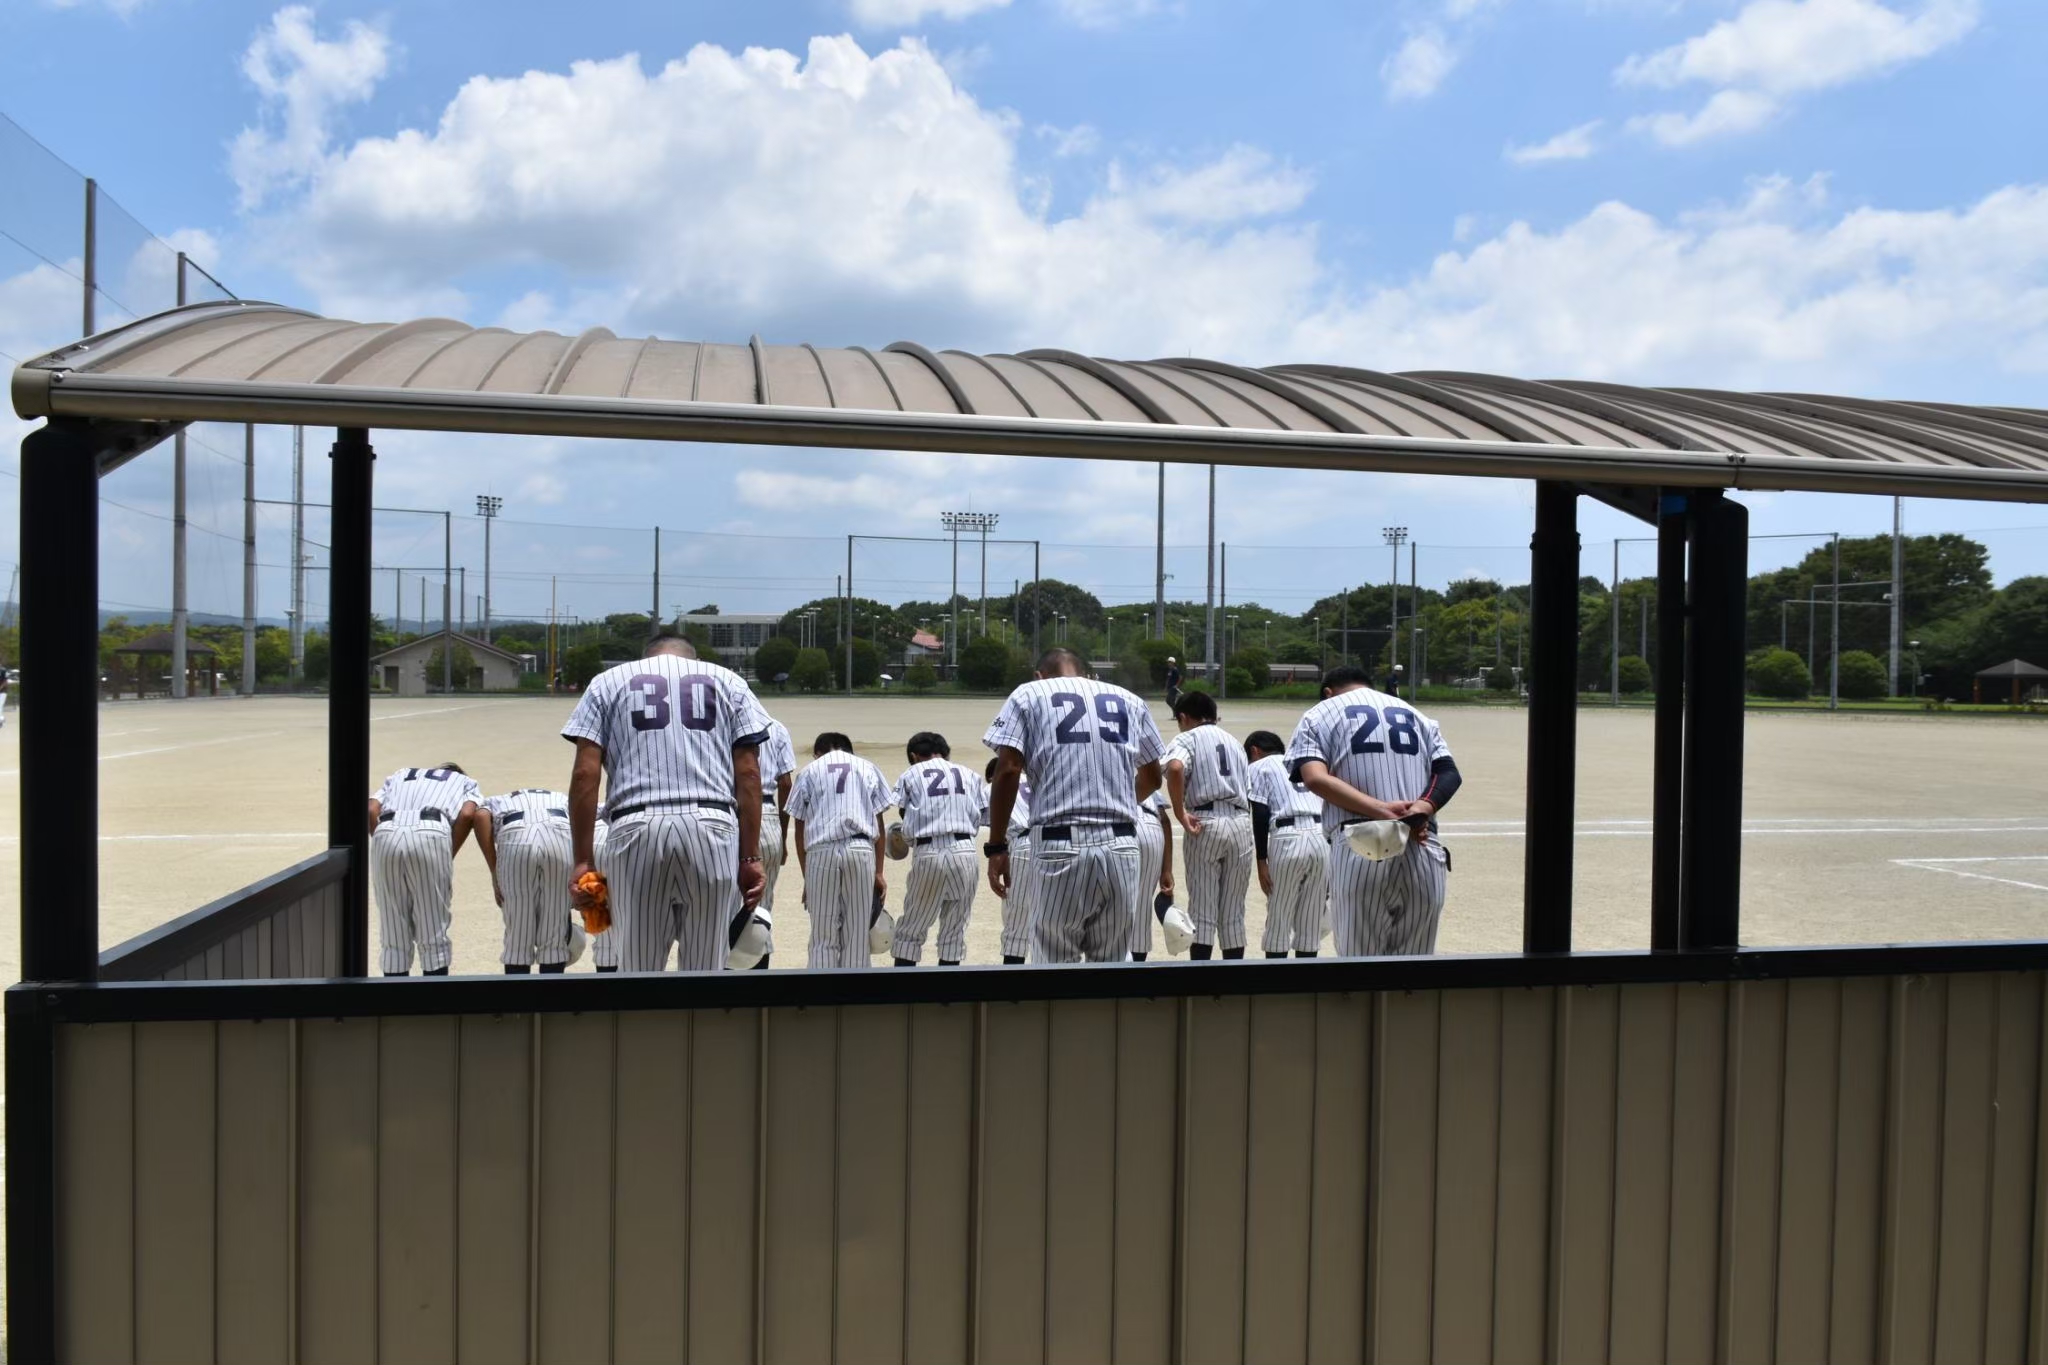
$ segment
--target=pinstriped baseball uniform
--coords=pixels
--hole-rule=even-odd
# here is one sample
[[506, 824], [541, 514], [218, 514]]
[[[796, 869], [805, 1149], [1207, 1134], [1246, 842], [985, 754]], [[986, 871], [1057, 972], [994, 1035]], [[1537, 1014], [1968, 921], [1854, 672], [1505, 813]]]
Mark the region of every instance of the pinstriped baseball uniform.
[[[592, 937], [588, 943], [593, 967], [617, 968], [619, 964], [618, 946], [619, 938], [613, 931], [607, 930]], [[604, 808], [600, 806], [594, 827], [593, 844], [593, 868], [610, 878], [608, 851], [609, 826]]]
[[[776, 788], [777, 781], [784, 774], [794, 774], [797, 766], [791, 734], [783, 723], [771, 718], [768, 737], [759, 748], [760, 786], [763, 802], [758, 849], [764, 873], [764, 886], [756, 911], [772, 925], [775, 892], [785, 853]], [[767, 951], [773, 950], [772, 927]]]
[[[1008, 894], [1003, 900], [999, 951], [1006, 957], [1025, 958], [1029, 952], [1031, 936], [1031, 876], [1032, 866], [1030, 829], [1031, 787], [1028, 776], [1020, 779], [1018, 792], [1013, 804], [1005, 841], [1009, 844], [1010, 882]], [[989, 816], [984, 808], [983, 825]]]
[[880, 769], [867, 759], [846, 751], [833, 751], [816, 758], [797, 774], [790, 797], [790, 815], [802, 824], [805, 885], [804, 900], [812, 925], [808, 964], [811, 968], [868, 966], [870, 958], [868, 934], [875, 882], [875, 841], [879, 833], [877, 817], [892, 803], [892, 793]]
[[1123, 960], [1130, 946], [1130, 916], [1138, 874], [1136, 769], [1161, 757], [1160, 733], [1143, 701], [1123, 688], [1094, 679], [1064, 676], [1027, 682], [1013, 692], [983, 739], [990, 749], [1013, 748], [1020, 752], [1032, 782], [1031, 957], [1048, 962]]
[[965, 932], [981, 870], [976, 838], [987, 802], [986, 784], [980, 774], [946, 759], [933, 757], [911, 767], [898, 777], [893, 798], [903, 817], [904, 834], [912, 843], [912, 859], [891, 948], [894, 957], [916, 962], [935, 917], [939, 921], [938, 956], [941, 961], [960, 962], [966, 951]]
[[569, 961], [569, 884], [574, 866], [566, 794], [546, 789], [520, 789], [482, 802], [491, 815], [496, 847], [498, 886], [504, 897], [502, 911], [506, 931], [500, 960], [509, 965], [556, 964]]
[[453, 956], [450, 938], [452, 888], [453, 828], [464, 806], [479, 801], [479, 784], [465, 775], [445, 768], [406, 768], [389, 775], [379, 790], [380, 819], [371, 839], [372, 879], [379, 910], [382, 944], [379, 964], [387, 975], [409, 972], [416, 947], [422, 971], [435, 971], [448, 967]]
[[728, 953], [728, 926], [742, 904], [737, 882], [738, 824], [734, 809], [733, 747], [763, 742], [771, 721], [741, 678], [717, 663], [660, 653], [604, 671], [592, 680], [563, 731], [565, 738], [595, 741], [604, 754], [613, 927], [621, 969], [633, 971], [662, 970], [672, 945], [680, 944], [678, 967], [683, 970], [721, 971]]
[[1130, 950], [1133, 954], [1151, 952], [1154, 917], [1153, 905], [1164, 861], [1166, 833], [1161, 821], [1171, 819], [1170, 802], [1163, 789], [1154, 792], [1141, 803], [1141, 817], [1137, 824], [1140, 855], [1139, 874], [1134, 904]]
[[1189, 912], [1198, 942], [1231, 949], [1245, 947], [1245, 902], [1254, 863], [1253, 835], [1244, 790], [1246, 761], [1240, 743], [1215, 723], [1205, 723], [1177, 734], [1167, 747], [1163, 760], [1167, 767], [1181, 766], [1185, 778], [1184, 807], [1201, 824], [1200, 832], [1187, 834], [1183, 851]]
[[1323, 801], [1291, 778], [1285, 758], [1275, 753], [1257, 760], [1248, 770], [1247, 797], [1269, 809], [1268, 868], [1273, 884], [1260, 948], [1267, 953], [1317, 952], [1322, 937], [1326, 907], [1329, 846], [1321, 824]]
[[[1342, 956], [1415, 955], [1433, 953], [1447, 888], [1448, 858], [1433, 829], [1428, 843], [1410, 843], [1403, 854], [1377, 863], [1357, 855], [1342, 837], [1343, 827], [1362, 818], [1326, 803], [1321, 823], [1330, 840], [1329, 876], [1335, 949]], [[1399, 698], [1361, 686], [1328, 698], [1306, 713], [1295, 729], [1287, 754], [1290, 773], [1298, 774], [1303, 761], [1321, 760], [1335, 776], [1380, 801], [1393, 802], [1420, 799], [1431, 787], [1433, 761], [1451, 755], [1436, 723]]]

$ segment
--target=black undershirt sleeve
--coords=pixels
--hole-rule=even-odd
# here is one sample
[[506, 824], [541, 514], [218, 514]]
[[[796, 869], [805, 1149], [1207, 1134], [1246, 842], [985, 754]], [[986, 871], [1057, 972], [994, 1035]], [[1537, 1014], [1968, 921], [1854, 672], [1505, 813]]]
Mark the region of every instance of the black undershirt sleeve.
[[1448, 804], [1462, 785], [1462, 777], [1453, 759], [1447, 755], [1433, 760], [1431, 782], [1422, 799], [1428, 800], [1439, 812]]
[[1256, 856], [1259, 861], [1267, 861], [1270, 820], [1270, 808], [1265, 803], [1251, 802], [1250, 806], [1252, 818]]

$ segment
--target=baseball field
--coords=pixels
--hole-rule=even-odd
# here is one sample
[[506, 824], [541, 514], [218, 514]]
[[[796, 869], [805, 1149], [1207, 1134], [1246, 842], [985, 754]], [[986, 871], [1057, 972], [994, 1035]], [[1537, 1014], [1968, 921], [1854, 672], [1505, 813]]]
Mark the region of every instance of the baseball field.
[[[2043, 937], [2048, 922], [2048, 725], [1984, 717], [1751, 714], [1746, 731], [1743, 938], [1754, 945]], [[315, 699], [266, 698], [113, 704], [100, 713], [102, 945], [112, 945], [319, 850], [325, 824], [325, 704]], [[1526, 716], [1519, 709], [1470, 707], [1438, 713], [1467, 781], [1442, 828], [1454, 865], [1439, 947], [1450, 953], [1516, 949], [1520, 940]], [[1633, 949], [1647, 944], [1651, 798], [1650, 713], [1589, 708], [1580, 712], [1576, 945], [1587, 949]], [[490, 791], [567, 783], [570, 749], [557, 735], [571, 698], [383, 699], [373, 704], [376, 771], [458, 761]], [[903, 766], [902, 740], [915, 729], [936, 728], [953, 740], [956, 758], [984, 761], [979, 738], [998, 706], [993, 699], [768, 697], [770, 709], [792, 728], [801, 754], [819, 729], [842, 729], [893, 779]], [[496, 972], [500, 922], [482, 862], [472, 844], [457, 861], [454, 939], [456, 972]], [[801, 966], [808, 936], [793, 853], [777, 894], [777, 967]], [[0, 972], [18, 977], [18, 837], [0, 841]], [[1238, 736], [1258, 727], [1289, 733], [1301, 703], [1227, 703], [1223, 723]], [[0, 829], [15, 830], [19, 790], [18, 725], [0, 728]], [[984, 884], [969, 933], [970, 961], [997, 961], [998, 905]], [[1248, 917], [1254, 953], [1265, 910], [1255, 882]], [[891, 863], [892, 901], [908, 864]], [[1163, 731], [1171, 718], [1153, 705]]]

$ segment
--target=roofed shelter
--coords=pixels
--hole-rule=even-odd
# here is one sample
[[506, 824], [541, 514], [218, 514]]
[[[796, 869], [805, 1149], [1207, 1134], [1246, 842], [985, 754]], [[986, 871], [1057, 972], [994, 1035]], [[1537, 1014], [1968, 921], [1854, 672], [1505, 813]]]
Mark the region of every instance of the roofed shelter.
[[[1930, 1258], [1942, 1149], [1911, 1118], [1977, 1082], [1944, 1068], [2040, 1036], [2048, 944], [1742, 951], [1739, 918], [1747, 512], [1729, 491], [1776, 488], [2048, 503], [2048, 412], [2026, 409], [1198, 360], [1112, 361], [1055, 349], [985, 356], [900, 342], [874, 350], [507, 332], [438, 319], [364, 325], [264, 303], [188, 307], [75, 343], [16, 368], [15, 410], [46, 422], [22, 446], [24, 632], [39, 684], [23, 733], [23, 979], [7, 998], [10, 1346], [20, 1359], [108, 1358], [121, 1331], [139, 1355], [197, 1357], [185, 1329], [365, 1359], [417, 1332], [498, 1358], [595, 1358], [684, 1332], [695, 1358], [828, 1357], [1159, 1356], [1226, 1339], [1253, 1359], [1823, 1355], [1831, 1319], [1934, 1335], [1939, 1301], [1987, 1355], [2048, 1291], [2040, 1276], [1988, 1291], [1963, 1256]], [[1476, 475], [1535, 481], [1522, 954], [1457, 959], [388, 981], [367, 979], [371, 432], [375, 427]], [[107, 955], [97, 951], [95, 730], [97, 478], [196, 420], [332, 426], [332, 621], [365, 623], [332, 638], [329, 852]], [[1579, 498], [1591, 495], [1656, 525], [1659, 545], [1650, 952], [1571, 953]], [[150, 1212], [230, 1169], [249, 1173], [237, 1204], [299, 1210], [297, 1260], [268, 1252], [271, 1220], [157, 1225]], [[577, 1145], [604, 1169], [567, 1201], [530, 1174], [538, 1146], [473, 1158], [456, 1133]], [[145, 1270], [241, 1276], [217, 1319], [151, 1316]], [[1864, 1110], [1808, 1119], [1814, 1096], [1860, 1096], [1898, 1076], [1896, 1142], [1866, 1152]], [[1985, 1177], [2028, 1208], [2045, 1125], [2029, 1116]], [[1802, 1280], [1842, 1217], [1898, 1229], [1870, 1259]], [[1993, 1066], [2010, 1114], [2039, 1115], [2039, 1064], [2015, 1053]], [[857, 1154], [877, 1138], [946, 1163], [943, 1182], [876, 1171]], [[1305, 1173], [1278, 1201], [1243, 1199], [1255, 1151]], [[415, 1275], [407, 1246], [459, 1254], [464, 1294]], [[1978, 986], [1995, 970], [2014, 982], [2012, 1027]], [[439, 1161], [494, 1192], [456, 1205]], [[1957, 1246], [1989, 1238], [1983, 1183]], [[379, 1274], [406, 1275], [406, 1313], [375, 1293]], [[117, 1114], [78, 1097], [133, 1095]], [[687, 1323], [664, 1312], [687, 1281]], [[133, 1172], [111, 1195], [94, 1171]]]
[[1977, 672], [1973, 685], [1974, 700], [1982, 702], [1983, 683], [1987, 680], [2010, 683], [2012, 704], [2019, 705], [2023, 699], [2022, 692], [2024, 687], [2031, 686], [2037, 688], [2048, 686], [2048, 669], [2016, 658]]
[[[134, 639], [112, 650], [113, 655], [132, 659], [136, 695], [139, 699], [150, 695], [151, 661], [161, 656], [167, 667], [175, 657], [174, 642], [170, 631], [157, 631]], [[215, 647], [200, 640], [191, 640], [185, 645], [187, 694], [192, 694], [193, 679], [203, 679], [207, 695], [218, 695], [219, 673], [216, 664], [220, 653]], [[109, 683], [113, 697], [117, 699], [123, 694], [124, 687], [117, 668]]]

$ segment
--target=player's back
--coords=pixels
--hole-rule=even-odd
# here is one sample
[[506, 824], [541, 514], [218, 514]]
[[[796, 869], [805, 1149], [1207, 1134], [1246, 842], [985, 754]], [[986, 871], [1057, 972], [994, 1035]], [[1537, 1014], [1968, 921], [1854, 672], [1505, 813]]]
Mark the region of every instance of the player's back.
[[1324, 802], [1293, 776], [1286, 757], [1270, 753], [1251, 764], [1248, 772], [1247, 791], [1249, 799], [1267, 805], [1273, 819], [1289, 818], [1315, 820], [1321, 816]]
[[731, 803], [734, 797], [731, 750], [744, 739], [758, 742], [769, 734], [769, 719], [741, 677], [718, 664], [675, 654], [657, 654], [601, 672], [588, 686], [562, 734], [595, 742], [604, 749], [607, 778], [606, 800], [614, 812], [662, 801]]
[[1033, 787], [1033, 828], [1080, 823], [1135, 823], [1138, 817], [1134, 770], [1161, 757], [1160, 734], [1144, 702], [1124, 688], [1094, 679], [1066, 676], [1027, 682], [1013, 692], [983, 740], [992, 748], [1013, 747], [1021, 752]]
[[547, 822], [566, 820], [568, 798], [564, 793], [550, 789], [529, 788], [519, 789], [489, 798], [483, 803], [502, 830], [517, 827], [534, 827]]
[[1238, 741], [1215, 723], [1202, 724], [1174, 735], [1163, 756], [1169, 765], [1178, 759], [1183, 768], [1184, 802], [1189, 809], [1205, 809], [1220, 806], [1242, 807], [1245, 803], [1247, 764]]
[[981, 824], [987, 799], [984, 782], [980, 774], [944, 758], [932, 757], [913, 765], [900, 776], [895, 787], [896, 804], [903, 811], [905, 834], [914, 839], [936, 835], [973, 834]]
[[458, 770], [444, 767], [414, 768], [399, 769], [384, 780], [378, 796], [381, 813], [389, 815], [435, 810], [452, 822], [466, 803], [479, 800], [479, 784]]
[[882, 771], [866, 758], [845, 750], [833, 750], [814, 759], [796, 775], [789, 805], [790, 814], [804, 823], [804, 836], [807, 846], [845, 838], [875, 838], [877, 815], [891, 803], [892, 795]]
[[[1402, 699], [1362, 686], [1328, 698], [1306, 713], [1298, 725], [1287, 755], [1290, 773], [1296, 772], [1302, 759], [1320, 757], [1337, 777], [1376, 799], [1389, 803], [1420, 798], [1430, 786], [1433, 760], [1449, 753], [1436, 723]], [[1332, 805], [1323, 812], [1326, 827], [1335, 827], [1347, 816]]]

